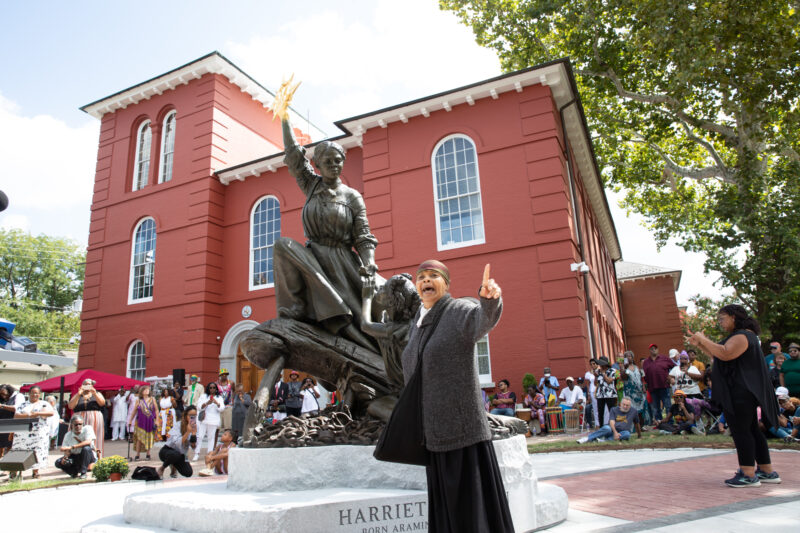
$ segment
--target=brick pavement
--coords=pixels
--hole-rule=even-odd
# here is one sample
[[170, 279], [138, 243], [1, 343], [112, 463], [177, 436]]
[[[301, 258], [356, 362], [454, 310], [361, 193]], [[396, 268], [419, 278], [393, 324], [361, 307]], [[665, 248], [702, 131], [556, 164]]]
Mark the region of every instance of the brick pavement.
[[568, 493], [570, 508], [631, 521], [642, 521], [672, 516], [676, 514], [715, 508], [752, 500], [768, 500], [773, 497], [778, 501], [793, 497], [800, 499], [800, 471], [797, 467], [798, 455], [790, 453], [773, 453], [771, 457], [775, 468], [783, 480], [782, 484], [764, 484], [760, 487], [737, 489], [726, 487], [722, 481], [732, 476], [737, 467], [735, 453], [725, 454], [652, 465], [628, 467], [594, 473], [549, 479], [547, 483], [553, 483], [563, 488]]

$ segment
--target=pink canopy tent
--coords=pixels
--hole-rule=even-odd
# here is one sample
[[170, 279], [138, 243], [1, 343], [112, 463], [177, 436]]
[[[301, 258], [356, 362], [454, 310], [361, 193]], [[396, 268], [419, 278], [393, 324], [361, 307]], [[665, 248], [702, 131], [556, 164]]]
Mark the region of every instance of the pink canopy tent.
[[64, 378], [64, 391], [74, 395], [78, 392], [84, 380], [89, 378], [96, 381], [95, 387], [98, 391], [113, 390], [118, 390], [121, 385], [128, 389], [136, 385], [148, 385], [147, 382], [90, 369], [86, 369], [61, 376], [57, 376], [34, 384], [21, 387], [21, 392], [28, 392], [33, 385], [39, 386], [43, 392], [56, 392], [60, 391], [61, 383], [61, 379]]

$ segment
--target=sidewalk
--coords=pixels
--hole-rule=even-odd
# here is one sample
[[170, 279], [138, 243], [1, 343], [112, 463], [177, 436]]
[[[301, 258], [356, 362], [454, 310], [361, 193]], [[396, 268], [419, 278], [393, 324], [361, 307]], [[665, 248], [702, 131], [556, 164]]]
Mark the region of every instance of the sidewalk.
[[[773, 463], [783, 479], [783, 484], [731, 490], [721, 482], [736, 469], [736, 456], [732, 450], [694, 449], [671, 449], [549, 453], [531, 455], [536, 472], [542, 482], [556, 484], [565, 489], [569, 497], [570, 510], [566, 521], [548, 530], [555, 533], [598, 531], [611, 532], [674, 531], [678, 528], [689, 531], [758, 533], [796, 531], [800, 526], [800, 451], [772, 450]], [[86, 523], [106, 524], [106, 531], [130, 533], [143, 530], [124, 523], [121, 514], [125, 497], [136, 492], [172, 487], [184, 489], [224, 481], [226, 477], [200, 478], [193, 478], [150, 482], [125, 481], [114, 483], [93, 483], [77, 486], [0, 495], [0, 514], [7, 529], [13, 531], [35, 524], [37, 530], [52, 532], [78, 532]], [[106, 455], [125, 455], [126, 443], [110, 442], [106, 444]], [[132, 463], [157, 466], [157, 461]]]

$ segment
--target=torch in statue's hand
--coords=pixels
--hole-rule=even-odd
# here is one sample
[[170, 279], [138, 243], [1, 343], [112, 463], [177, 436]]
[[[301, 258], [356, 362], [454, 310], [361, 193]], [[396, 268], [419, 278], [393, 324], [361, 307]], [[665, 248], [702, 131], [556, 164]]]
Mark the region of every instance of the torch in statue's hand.
[[283, 121], [288, 121], [288, 110], [294, 95], [301, 82], [293, 83], [294, 74], [292, 74], [288, 80], [283, 81], [270, 107], [273, 112], [273, 121], [277, 116]]

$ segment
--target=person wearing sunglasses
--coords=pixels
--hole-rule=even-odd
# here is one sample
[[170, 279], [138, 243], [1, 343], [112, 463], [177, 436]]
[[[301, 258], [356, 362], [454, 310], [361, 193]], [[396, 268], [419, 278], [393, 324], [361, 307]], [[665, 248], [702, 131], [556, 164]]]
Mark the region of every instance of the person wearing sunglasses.
[[70, 429], [65, 435], [60, 450], [64, 456], [55, 461], [55, 466], [74, 478], [85, 478], [87, 472], [97, 460], [93, 449], [96, 437], [92, 426], [85, 424], [82, 416], [75, 414], [70, 421]]

